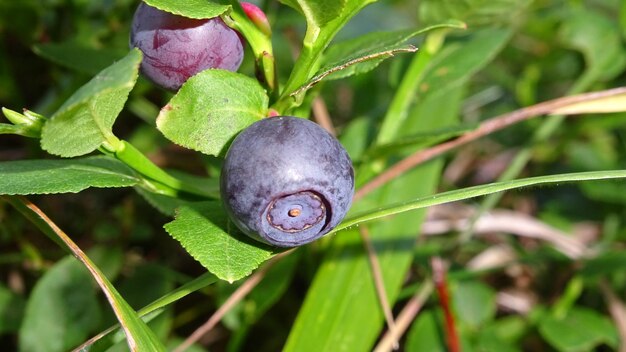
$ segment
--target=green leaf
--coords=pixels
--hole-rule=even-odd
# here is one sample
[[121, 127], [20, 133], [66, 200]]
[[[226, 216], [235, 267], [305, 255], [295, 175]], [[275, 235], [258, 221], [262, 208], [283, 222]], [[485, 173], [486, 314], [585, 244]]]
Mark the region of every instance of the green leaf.
[[139, 187], [134, 188], [150, 205], [163, 214], [172, 217], [174, 217], [176, 209], [186, 205], [193, 203], [179, 198], [166, 195], [159, 194], [147, 191]]
[[608, 80], [620, 74], [626, 65], [626, 53], [619, 31], [618, 25], [599, 12], [583, 10], [577, 10], [570, 13], [559, 30], [558, 37], [564, 44], [583, 53], [587, 65], [587, 69], [585, 73], [585, 80], [589, 81]]
[[577, 307], [573, 307], [564, 318], [560, 319], [548, 315], [541, 320], [539, 324], [539, 331], [544, 338], [554, 347], [558, 350], [564, 352], [568, 352], [589, 351], [601, 344], [606, 344], [614, 348], [618, 345], [618, 336], [615, 326], [609, 318], [587, 308]]
[[220, 202], [203, 202], [188, 206], [184, 206], [177, 211], [177, 215], [175, 220], [165, 225], [166, 231], [173, 237], [201, 264], [220, 279], [233, 282], [248, 275], [262, 263], [273, 255], [272, 248], [254, 240], [241, 233], [229, 220]]
[[250, 319], [253, 321], [260, 319], [264, 313], [276, 303], [288, 289], [290, 285], [296, 269], [298, 268], [298, 262], [301, 252], [295, 251], [276, 262], [267, 272], [264, 278], [249, 294], [248, 301], [253, 303], [253, 307], [247, 313], [251, 315]]
[[406, 351], [411, 352], [427, 351], [432, 352], [446, 352], [447, 350], [444, 333], [441, 326], [440, 317], [431, 310], [427, 310], [419, 314], [419, 315], [407, 334]]
[[54, 43], [38, 44], [33, 46], [33, 51], [38, 55], [46, 59], [70, 69], [84, 73], [94, 75], [109, 66], [116, 61], [124, 57], [127, 51], [122, 51], [110, 49], [99, 49], [87, 46], [81, 43], [69, 42], [64, 42], [60, 43]]
[[[354, 74], [366, 72], [376, 67], [381, 62], [388, 58], [392, 57], [396, 54], [401, 53], [412, 53], [418, 50], [417, 48], [411, 45], [397, 45], [397, 46], [386, 48], [382, 48], [381, 51], [374, 52], [366, 56], [354, 57], [349, 57], [340, 62], [333, 63], [332, 66], [324, 67], [304, 85], [292, 93], [293, 97], [302, 94], [324, 79], [330, 76], [336, 79], [346, 77]], [[358, 67], [363, 67], [364, 71], [356, 71]]]
[[344, 127], [340, 136], [339, 139], [355, 164], [356, 165], [360, 159], [365, 157], [363, 156], [370, 142], [369, 138], [363, 138], [363, 136], [369, 136], [375, 128], [372, 119], [365, 116], [361, 116], [353, 119]]
[[475, 343], [477, 351], [487, 351], [510, 352], [521, 352], [521, 349], [515, 345], [503, 340], [497, 336], [484, 333], [480, 332], [478, 336], [476, 343]]
[[459, 319], [473, 328], [477, 329], [495, 316], [496, 310], [495, 292], [488, 286], [478, 281], [459, 281], [453, 291], [453, 301]]
[[622, 2], [619, 11], [619, 20], [622, 36], [626, 37], [626, 3]]
[[504, 191], [532, 186], [597, 180], [605, 180], [626, 178], [626, 170], [610, 170], [608, 171], [601, 171], [561, 174], [526, 178], [508, 181], [499, 182], [465, 188], [441, 193], [435, 195], [393, 205], [376, 210], [359, 214], [345, 220], [330, 233], [336, 232], [364, 222], [370, 221], [416, 209], [468, 199]]
[[491, 25], [496, 24], [508, 24], [521, 16], [532, 0], [422, 0], [420, 3], [419, 14], [423, 23], [437, 23], [452, 18], [466, 22], [470, 27]]
[[[445, 322], [440, 308], [435, 310], [428, 310], [421, 312], [407, 334], [407, 339], [405, 349], [408, 352], [420, 352], [424, 351], [433, 352], [444, 352], [448, 351], [446, 343], [446, 338], [444, 328]], [[470, 352], [474, 351], [467, 335], [464, 330], [457, 331], [460, 346], [460, 350]]]
[[134, 49], [126, 57], [102, 71], [89, 82], [73, 94], [43, 126], [41, 137], [41, 147], [49, 153], [65, 157], [73, 157], [83, 155], [93, 151], [105, 142], [113, 144], [117, 141], [112, 131], [112, 127], [118, 115], [121, 111], [137, 79], [139, 66], [142, 56], [140, 50]]
[[100, 274], [99, 275], [100, 279], [104, 278], [102, 287], [108, 294], [109, 302], [114, 310], [117, 318], [123, 327], [126, 336], [127, 344], [132, 350], [143, 351], [166, 351], [154, 333], [117, 291], [113, 285]]
[[364, 35], [359, 37], [334, 44], [330, 46], [324, 56], [322, 67], [315, 76], [317, 77], [326, 74], [333, 73], [326, 79], [337, 79], [367, 72], [373, 69], [386, 59], [393, 56], [395, 52], [401, 52], [414, 51], [412, 47], [403, 43], [416, 36], [434, 30], [447, 28], [452, 29], [456, 28], [461, 29], [466, 27], [462, 22], [454, 21], [449, 22], [431, 26], [417, 30], [413, 29], [388, 32], [376, 32]]
[[[565, 20], [559, 32], [560, 39], [568, 45], [581, 51], [585, 57], [587, 67], [582, 75], [578, 77], [567, 91], [567, 95], [579, 94], [596, 84], [602, 79], [607, 79], [616, 73], [614, 69], [620, 66], [624, 55], [622, 41], [616, 39], [618, 29], [612, 26], [608, 20], [588, 9], [582, 14], [568, 14], [564, 16]], [[508, 167], [502, 174], [500, 179], [511, 179], [519, 175], [530, 160], [533, 153], [531, 146], [549, 139], [556, 131], [560, 131], [565, 116], [552, 116], [541, 123], [535, 130], [530, 140], [531, 142], [518, 152], [515, 158], [510, 162]], [[480, 207], [482, 213], [494, 207], [499, 199], [498, 194], [485, 199]], [[466, 231], [463, 237], [470, 238], [470, 231]], [[552, 32], [550, 27], [546, 32]], [[589, 18], [584, 14], [589, 13]], [[571, 19], [572, 23], [568, 23]], [[620, 52], [616, 54], [616, 50]]]
[[[96, 245], [88, 249], [88, 255], [98, 266], [105, 276], [110, 280], [115, 280], [119, 275], [122, 270], [125, 263], [125, 251], [121, 245], [114, 245], [110, 243], [100, 245]], [[97, 238], [96, 234], [93, 238]]]
[[589, 278], [596, 278], [606, 276], [617, 272], [621, 272], [626, 265], [626, 255], [621, 251], [611, 251], [600, 254], [596, 257], [590, 259], [584, 263], [584, 265], [580, 271], [580, 275]]
[[155, 263], [145, 263], [133, 268], [132, 276], [124, 278], [118, 285], [118, 290], [131, 307], [138, 309], [165, 295], [173, 289], [173, 284], [170, 270], [166, 267]]
[[86, 338], [98, 325], [101, 314], [94, 286], [88, 271], [73, 257], [69, 256], [53, 266], [36, 284], [31, 295], [28, 300], [23, 323], [20, 329], [19, 340], [21, 351], [39, 351], [43, 352], [68, 351]]
[[341, 16], [348, 0], [279, 0], [284, 4], [288, 5], [303, 14], [305, 17], [309, 26], [322, 27], [327, 23]]
[[79, 159], [65, 160], [24, 160], [0, 162], [0, 177], [3, 181], [0, 185], [0, 194], [15, 195], [62, 193], [76, 193], [90, 187], [106, 188], [115, 187], [129, 187], [139, 184], [140, 180], [132, 170], [121, 162], [108, 157], [100, 156]]
[[518, 345], [518, 341], [523, 338], [529, 329], [530, 325], [526, 317], [519, 315], [508, 315], [491, 322], [480, 329], [479, 339], [481, 339], [485, 336], [490, 336], [498, 340], [511, 344]]
[[190, 18], [201, 19], [211, 18], [219, 16], [230, 10], [230, 5], [221, 5], [211, 1], [205, 0], [188, 0], [182, 1], [160, 0], [144, 0], [144, 2], [153, 7], [175, 14]]
[[453, 45], [449, 47], [434, 59], [426, 73], [420, 86], [421, 94], [446, 94], [447, 90], [451, 87], [462, 85], [471, 77], [493, 60], [512, 36], [513, 32], [511, 29], [503, 28], [491, 28], [478, 31], [474, 33], [469, 41], [463, 45]]
[[224, 70], [210, 69], [202, 72], [189, 79], [162, 110], [157, 119], [157, 127], [167, 138], [179, 145], [211, 155], [219, 155], [225, 153], [227, 146], [237, 133], [254, 122], [267, 116], [268, 96], [257, 81], [244, 75]]
[[24, 316], [25, 300], [21, 296], [13, 292], [2, 284], [0, 284], [0, 335], [7, 333], [17, 332]]
[[[301, 95], [295, 99], [293, 93], [301, 87], [314, 76], [319, 67], [322, 53], [326, 48], [339, 30], [355, 15], [366, 6], [377, 0], [346, 0], [344, 9], [342, 11], [340, 16], [336, 16], [327, 22], [321, 27], [308, 20], [307, 30], [300, 55], [297, 60], [277, 102], [272, 107], [281, 113], [288, 112], [301, 104]], [[304, 3], [309, 4], [304, 0], [298, 1], [288, 0], [293, 5]], [[332, 6], [336, 6], [343, 1], [337, 1], [335, 5], [329, 4]], [[311, 4], [315, 3], [311, 0]]]

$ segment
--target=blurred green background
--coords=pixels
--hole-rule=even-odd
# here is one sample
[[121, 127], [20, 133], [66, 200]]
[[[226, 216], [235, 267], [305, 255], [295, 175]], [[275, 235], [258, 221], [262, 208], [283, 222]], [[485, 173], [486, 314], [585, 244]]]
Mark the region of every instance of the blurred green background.
[[[396, 314], [430, 274], [429, 258], [437, 254], [449, 262], [449, 285], [462, 343], [466, 351], [612, 351], [624, 346], [625, 326], [610, 313], [626, 299], [626, 185], [621, 181], [576, 184], [511, 192], [503, 196], [490, 218], [481, 218], [474, 228], [474, 237], [458, 245], [464, 231], [455, 226], [455, 219], [470, 219], [482, 202], [478, 200], [431, 209], [422, 230], [411, 229], [419, 243], [412, 251], [411, 268], [403, 277], [394, 310]], [[468, 30], [451, 32], [433, 64], [447, 59], [459, 72], [457, 81], [443, 82], [452, 104], [457, 104], [459, 126], [471, 128], [482, 120], [544, 101], [575, 93], [623, 86], [626, 81], [626, 5], [621, 0], [496, 0], [381, 0], [366, 8], [339, 33], [337, 41], [371, 32], [420, 27], [456, 18], [467, 22]], [[119, 0], [0, 0], [0, 105], [18, 111], [25, 108], [50, 116], [72, 93], [102, 69], [127, 53], [129, 26], [137, 1]], [[7, 351], [18, 349], [19, 341], [32, 341], [19, 347], [25, 351], [63, 351], [74, 347], [116, 321], [90, 277], [70, 258], [4, 202], [0, 204], [0, 346]], [[161, 227], [170, 219], [154, 210], [134, 190], [89, 190], [75, 194], [30, 197], [86, 251], [136, 310], [204, 271]], [[536, 119], [494, 134], [443, 157], [439, 192], [496, 181], [520, 151], [528, 153], [529, 161], [522, 169], [521, 176], [626, 168], [626, 113], [569, 117], [541, 143], [530, 143], [544, 120]], [[261, 284], [194, 348], [218, 351], [277, 351], [283, 347], [318, 269], [340, 248], [329, 239], [303, 248], [274, 266]], [[331, 81], [317, 88], [342, 139], [355, 161], [361, 162], [365, 148], [371, 143], [413, 56], [400, 54], [373, 71], [344, 80]], [[162, 167], [183, 170], [202, 176], [216, 176], [220, 161], [170, 144], [154, 127], [155, 117], [171, 96], [141, 78], [114, 128], [115, 134], [131, 142]], [[176, 303], [149, 323], [159, 337], [174, 347], [218, 308], [239, 284], [217, 283]], [[273, 26], [275, 51], [281, 80], [285, 81], [293, 64], [293, 51], [305, 29], [300, 14], [275, 1], [256, 2], [265, 10]], [[444, 351], [438, 298], [433, 294], [401, 342], [402, 351]], [[4, 134], [0, 138], [0, 161], [47, 158], [37, 141]], [[424, 99], [437, 95], [439, 86], [421, 86], [415, 109], [437, 109], [424, 104], [446, 105], [446, 97]], [[590, 258], [576, 257], [554, 243], [563, 238], [573, 241], [574, 248], [594, 253]], [[240, 72], [254, 77], [254, 64], [248, 54]], [[489, 44], [498, 31], [508, 31], [501, 45]], [[388, 157], [393, 160], [416, 147], [409, 146]], [[385, 330], [364, 338], [371, 345]], [[349, 328], [359, 332], [359, 320]], [[360, 209], [372, 208], [365, 202]]]

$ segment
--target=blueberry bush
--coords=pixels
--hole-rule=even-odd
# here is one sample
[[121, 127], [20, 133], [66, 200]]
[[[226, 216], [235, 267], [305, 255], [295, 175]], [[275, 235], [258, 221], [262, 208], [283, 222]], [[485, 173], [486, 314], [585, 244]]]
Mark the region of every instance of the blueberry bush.
[[626, 254], [626, 25], [626, 3], [618, 0], [373, 0], [185, 1], [167, 0], [69, 1], [0, 1], [0, 236], [0, 345], [3, 350], [32, 351], [392, 351], [609, 351], [626, 349]]

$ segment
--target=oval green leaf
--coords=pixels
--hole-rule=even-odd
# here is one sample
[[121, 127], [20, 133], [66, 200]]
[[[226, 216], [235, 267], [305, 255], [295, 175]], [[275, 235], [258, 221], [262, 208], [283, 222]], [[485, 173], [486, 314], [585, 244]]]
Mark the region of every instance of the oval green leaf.
[[211, 155], [220, 155], [224, 153], [232, 139], [244, 128], [267, 115], [268, 97], [264, 90], [257, 81], [244, 75], [224, 70], [210, 69], [202, 72], [189, 79], [162, 110], [157, 119], [157, 127], [168, 139], [181, 146]]
[[202, 265], [220, 279], [232, 282], [247, 276], [262, 263], [273, 255], [273, 248], [251, 239], [240, 232], [229, 220], [220, 202], [203, 202], [188, 206], [184, 206], [179, 209], [175, 220], [165, 225], [166, 231], [173, 237]]
[[93, 151], [106, 141], [115, 142], [112, 127], [136, 82], [142, 55], [139, 50], [133, 48], [127, 56], [102, 71], [72, 95], [44, 125], [42, 129], [41, 140], [41, 145], [43, 149], [52, 154], [64, 157], [73, 157], [83, 155]]
[[101, 314], [94, 285], [93, 285], [88, 271], [77, 261], [73, 257], [69, 256], [55, 264], [37, 283], [27, 303], [23, 324], [20, 329], [19, 340], [21, 349], [25, 351], [40, 351], [44, 352], [67, 351], [74, 347], [83, 340], [98, 326]]

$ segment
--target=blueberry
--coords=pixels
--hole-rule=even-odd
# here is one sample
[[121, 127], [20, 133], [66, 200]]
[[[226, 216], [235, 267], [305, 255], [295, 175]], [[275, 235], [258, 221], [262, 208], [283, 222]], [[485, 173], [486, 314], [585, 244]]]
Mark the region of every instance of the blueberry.
[[239, 68], [243, 58], [243, 44], [238, 33], [224, 24], [219, 17], [201, 20], [187, 18], [169, 13], [150, 6], [142, 2], [138, 7], [133, 18], [130, 39], [130, 46], [139, 48], [144, 53], [144, 59], [141, 65], [141, 70], [143, 74], [155, 83], [164, 88], [171, 90], [178, 90], [187, 79], [205, 69], [216, 68], [235, 71]]
[[255, 239], [280, 247], [291, 247], [306, 244], [326, 234], [342, 220], [350, 207], [354, 191], [354, 174], [351, 160], [343, 147], [336, 139], [315, 123], [305, 119], [287, 116], [279, 116], [260, 120], [248, 127], [235, 138], [226, 155], [221, 176], [221, 195], [227, 212], [238, 228]]

